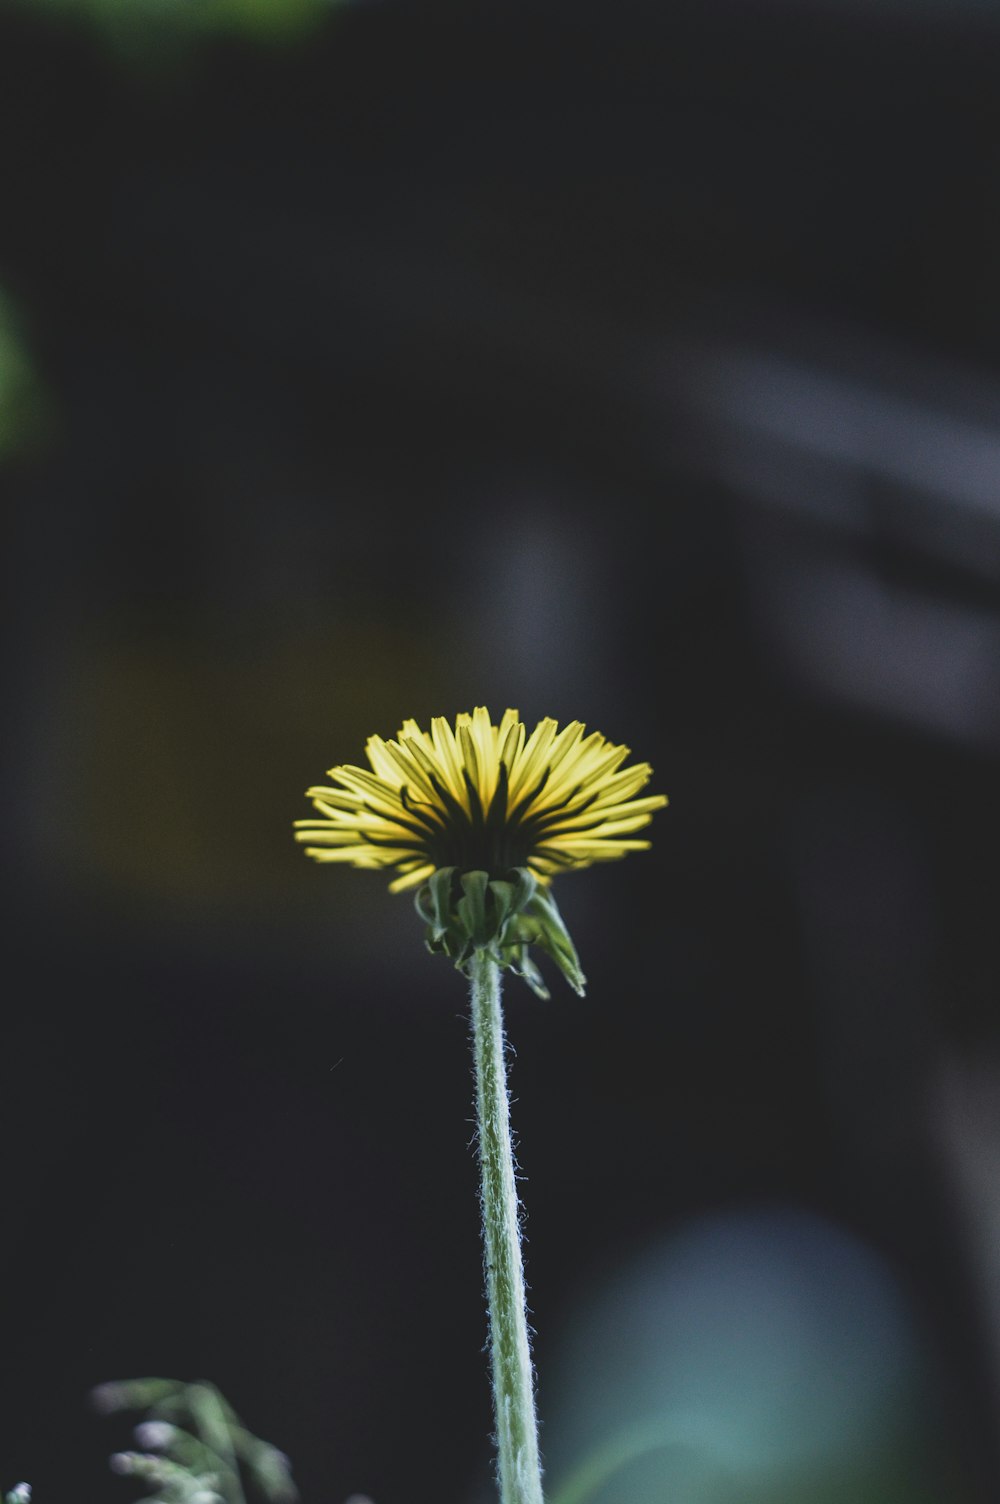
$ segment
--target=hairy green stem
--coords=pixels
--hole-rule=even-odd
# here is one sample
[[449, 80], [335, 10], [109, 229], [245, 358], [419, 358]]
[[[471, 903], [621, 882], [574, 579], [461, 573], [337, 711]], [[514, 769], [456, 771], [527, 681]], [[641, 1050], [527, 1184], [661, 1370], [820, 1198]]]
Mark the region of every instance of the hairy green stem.
[[483, 949], [473, 955], [471, 970], [471, 994], [484, 1245], [501, 1504], [543, 1504], [521, 1250], [518, 1207], [505, 1066], [499, 966]]

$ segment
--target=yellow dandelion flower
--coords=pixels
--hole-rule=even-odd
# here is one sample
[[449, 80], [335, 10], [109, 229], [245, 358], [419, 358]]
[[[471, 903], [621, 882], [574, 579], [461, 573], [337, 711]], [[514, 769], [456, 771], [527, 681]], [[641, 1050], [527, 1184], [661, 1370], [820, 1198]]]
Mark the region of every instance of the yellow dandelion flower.
[[623, 768], [630, 748], [614, 745], [576, 720], [560, 731], [554, 719], [542, 719], [529, 737], [515, 710], [507, 710], [497, 726], [483, 707], [457, 717], [454, 729], [445, 718], [435, 718], [427, 734], [412, 720], [406, 721], [394, 741], [371, 736], [365, 749], [372, 771], [348, 765], [329, 770], [336, 787], [314, 786], [307, 791], [321, 818], [296, 821], [296, 839], [305, 844], [306, 854], [321, 862], [347, 862], [358, 867], [396, 869], [400, 875], [389, 885], [393, 892], [420, 886], [439, 866], [484, 871], [501, 878], [514, 868], [526, 867], [544, 884], [555, 873], [621, 857], [651, 843], [632, 838], [667, 801], [664, 795], [636, 798], [652, 773], [647, 762]]
[[[545, 890], [554, 874], [620, 858], [651, 843], [635, 836], [667, 801], [663, 795], [639, 796], [652, 774], [648, 762], [624, 767], [630, 751], [574, 720], [560, 730], [555, 719], [543, 718], [529, 735], [516, 710], [508, 709], [496, 725], [486, 708], [457, 715], [454, 727], [444, 718], [433, 718], [429, 733], [408, 719], [393, 741], [372, 735], [365, 746], [370, 770], [346, 764], [330, 770], [333, 786], [312, 786], [307, 792], [319, 816], [296, 821], [296, 838], [314, 860], [396, 871], [390, 890], [430, 887], [417, 908], [437, 932], [428, 941], [465, 961], [470, 945], [502, 937], [514, 919], [532, 909], [558, 914]], [[482, 887], [486, 914], [465, 916], [466, 943], [442, 943], [469, 888]], [[524, 924], [515, 933], [520, 946]]]

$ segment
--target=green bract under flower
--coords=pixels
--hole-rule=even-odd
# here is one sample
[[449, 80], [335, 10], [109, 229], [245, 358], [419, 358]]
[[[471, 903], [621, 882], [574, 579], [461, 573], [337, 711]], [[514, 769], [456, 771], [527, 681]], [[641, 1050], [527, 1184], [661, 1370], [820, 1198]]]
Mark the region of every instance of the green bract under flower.
[[623, 768], [630, 751], [573, 721], [560, 731], [555, 720], [544, 718], [529, 735], [515, 710], [507, 710], [497, 725], [483, 707], [457, 717], [454, 728], [443, 718], [433, 718], [429, 734], [410, 719], [392, 741], [372, 736], [365, 747], [371, 770], [348, 765], [329, 770], [335, 786], [314, 786], [307, 791], [320, 817], [296, 822], [296, 837], [315, 860], [396, 871], [391, 890], [418, 888], [417, 909], [428, 924], [428, 944], [451, 955], [463, 970], [475, 948], [494, 948], [497, 960], [522, 974], [543, 995], [540, 977], [527, 955], [529, 945], [540, 943], [556, 960], [573, 985], [582, 992], [583, 980], [574, 949], [547, 888], [553, 875], [649, 847], [649, 842], [634, 836], [667, 801], [663, 795], [637, 797], [652, 773], [647, 762]]

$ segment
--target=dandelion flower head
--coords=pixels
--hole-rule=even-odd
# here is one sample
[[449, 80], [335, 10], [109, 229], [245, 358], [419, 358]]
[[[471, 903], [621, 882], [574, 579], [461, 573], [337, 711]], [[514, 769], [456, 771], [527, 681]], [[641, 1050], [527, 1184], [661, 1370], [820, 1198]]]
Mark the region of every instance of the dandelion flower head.
[[365, 749], [370, 769], [346, 765], [329, 770], [332, 786], [313, 786], [307, 791], [318, 817], [296, 821], [296, 838], [315, 861], [348, 863], [360, 868], [394, 870], [393, 892], [418, 887], [441, 869], [484, 872], [494, 879], [524, 867], [544, 886], [555, 874], [618, 858], [651, 844], [635, 835], [668, 800], [662, 795], [640, 795], [652, 772], [648, 762], [625, 766], [630, 750], [573, 720], [560, 730], [553, 718], [542, 719], [529, 735], [516, 710], [508, 709], [496, 725], [484, 707], [457, 716], [453, 727], [445, 717], [433, 718], [429, 733], [407, 719], [393, 740], [370, 736]]

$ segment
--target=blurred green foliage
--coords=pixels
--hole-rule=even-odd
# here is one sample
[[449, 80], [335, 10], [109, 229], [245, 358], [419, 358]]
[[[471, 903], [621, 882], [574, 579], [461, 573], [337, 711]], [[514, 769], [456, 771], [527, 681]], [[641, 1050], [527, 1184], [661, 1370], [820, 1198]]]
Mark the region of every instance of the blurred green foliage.
[[215, 35], [241, 35], [267, 40], [294, 39], [313, 30], [338, 6], [339, 0], [6, 0], [9, 5], [72, 22], [77, 20], [93, 27], [117, 51], [137, 57], [155, 55], [161, 47], [173, 51], [179, 45]]
[[31, 358], [15, 305], [0, 288], [0, 461], [29, 449], [40, 439], [45, 427], [45, 401], [42, 387]]

